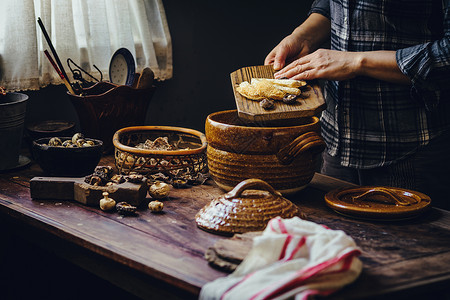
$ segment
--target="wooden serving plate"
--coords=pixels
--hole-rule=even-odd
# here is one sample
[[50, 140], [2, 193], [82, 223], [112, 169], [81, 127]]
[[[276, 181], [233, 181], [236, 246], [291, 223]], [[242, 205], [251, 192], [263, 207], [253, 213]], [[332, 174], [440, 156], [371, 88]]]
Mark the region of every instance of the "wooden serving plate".
[[250, 82], [252, 78], [274, 78], [274, 71], [272, 65], [265, 65], [263, 66], [252, 66], [239, 69], [230, 74], [234, 94], [239, 118], [243, 121], [251, 123], [256, 123], [269, 124], [273, 123], [278, 124], [282, 121], [291, 121], [297, 119], [309, 117], [316, 115], [322, 111], [325, 107], [325, 102], [320, 88], [316, 83], [308, 84], [298, 101], [293, 104], [286, 104], [281, 101], [275, 101], [275, 108], [271, 110], [265, 110], [260, 106], [258, 101], [247, 99], [237, 92], [236, 88], [241, 82], [246, 81]]
[[418, 216], [428, 209], [431, 203], [430, 197], [422, 193], [406, 189], [390, 187], [382, 187], [362, 186], [332, 190], [325, 195], [326, 204], [336, 212], [346, 216], [357, 218], [376, 220], [394, 221], [413, 218]]

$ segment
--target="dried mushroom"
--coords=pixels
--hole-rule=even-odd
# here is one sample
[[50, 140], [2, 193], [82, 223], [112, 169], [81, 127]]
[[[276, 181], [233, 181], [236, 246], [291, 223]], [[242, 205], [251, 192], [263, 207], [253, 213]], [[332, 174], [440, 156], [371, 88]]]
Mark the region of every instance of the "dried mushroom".
[[265, 110], [271, 110], [275, 108], [275, 104], [274, 101], [273, 101], [269, 99], [266, 98], [262, 100], [261, 99], [260, 103], [259, 103], [261, 107]]
[[126, 181], [123, 175], [118, 174], [111, 176], [110, 182], [117, 184], [120, 184]]
[[91, 185], [98, 186], [105, 186], [108, 182], [112, 176], [113, 168], [109, 166], [98, 166], [94, 169], [94, 173], [91, 174], [85, 177], [84, 181], [89, 184]]
[[283, 98], [283, 102], [287, 104], [292, 104], [296, 102], [298, 97], [298, 95], [292, 94], [286, 94]]
[[104, 173], [109, 176], [112, 175], [113, 169], [113, 167], [109, 166], [97, 166], [94, 170], [94, 172], [99, 172]]
[[149, 175], [151, 180], [152, 180], [156, 182], [157, 181], [162, 181], [166, 182], [170, 180], [170, 177], [166, 175], [163, 173], [159, 172], [159, 173]]
[[163, 210], [164, 204], [161, 202], [156, 200], [154, 201], [149, 202], [148, 207], [149, 208], [151, 212], [155, 213], [156, 212], [161, 212]]
[[131, 175], [125, 176], [125, 180], [132, 183], [140, 183], [144, 180], [144, 176], [139, 174], [129, 174]]
[[144, 143], [137, 144], [135, 147], [139, 149], [151, 150], [166, 151], [179, 150], [184, 149], [182, 150], [187, 150], [190, 148], [181, 148], [180, 145], [183, 141], [181, 136], [180, 136], [178, 141], [177, 141], [172, 144], [169, 142], [168, 137], [164, 136], [166, 137], [158, 137], [154, 140], [147, 139]]
[[86, 177], [85, 178], [85, 182], [91, 185], [96, 186], [102, 186], [103, 184], [102, 178], [101, 177], [97, 175], [92, 174]]
[[177, 178], [172, 180], [172, 185], [176, 188], [184, 188], [188, 187], [188, 181], [185, 179], [181, 178]]
[[116, 204], [116, 210], [120, 213], [118, 214], [127, 215], [132, 215], [136, 213], [137, 207], [131, 205], [126, 202], [120, 202]]

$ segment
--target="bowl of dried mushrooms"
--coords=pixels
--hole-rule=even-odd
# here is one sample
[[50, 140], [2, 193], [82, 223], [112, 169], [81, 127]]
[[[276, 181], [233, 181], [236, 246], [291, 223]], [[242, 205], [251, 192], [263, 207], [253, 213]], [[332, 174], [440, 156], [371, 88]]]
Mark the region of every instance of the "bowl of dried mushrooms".
[[207, 163], [206, 152], [207, 144], [205, 135], [198, 131], [186, 128], [169, 126], [134, 126], [120, 129], [113, 135], [113, 142], [115, 149], [115, 164], [120, 174], [138, 173], [147, 176], [154, 174], [161, 174], [173, 179], [180, 178], [187, 179], [194, 179], [200, 175], [207, 172]]

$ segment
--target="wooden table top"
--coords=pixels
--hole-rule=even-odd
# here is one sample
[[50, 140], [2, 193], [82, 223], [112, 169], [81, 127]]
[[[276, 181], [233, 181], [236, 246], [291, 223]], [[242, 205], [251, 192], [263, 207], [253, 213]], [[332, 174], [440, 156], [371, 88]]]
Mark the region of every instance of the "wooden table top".
[[[24, 169], [0, 173], [0, 217], [10, 219], [18, 224], [24, 224], [47, 237], [64, 243], [67, 254], [71, 248], [77, 249], [78, 254], [70, 256], [76, 264], [93, 263], [87, 258], [82, 260], [76, 255], [91, 255], [96, 258], [92, 271], [139, 296], [147, 297], [157, 286], [170, 289], [162, 292], [176, 295], [180, 298], [196, 298], [202, 286], [206, 283], [228, 274], [210, 267], [204, 257], [205, 251], [219, 239], [227, 238], [206, 232], [196, 227], [194, 217], [198, 210], [223, 192], [210, 180], [204, 185], [183, 189], [172, 189], [169, 200], [164, 200], [164, 214], [152, 214], [147, 208], [148, 199], [139, 209], [137, 216], [121, 216], [116, 213], [105, 212], [96, 207], [89, 207], [73, 201], [35, 200], [30, 199], [29, 181], [32, 177], [44, 175], [36, 163]], [[333, 295], [330, 299], [359, 299], [397, 293], [411, 293], [429, 288], [442, 289], [450, 282], [450, 212], [434, 208], [418, 218], [406, 221], [380, 222], [352, 219], [336, 214], [325, 205], [324, 194], [331, 189], [349, 186], [349, 184], [317, 173], [311, 182], [304, 190], [289, 198], [306, 214], [309, 220], [326, 225], [333, 229], [341, 229], [354, 238], [362, 252], [361, 259], [364, 265], [363, 272], [356, 282]], [[113, 163], [113, 157], [106, 157], [102, 159], [101, 165]], [[130, 276], [115, 276], [115, 272], [128, 272]], [[148, 283], [148, 287], [140, 285], [136, 288], [136, 282]], [[96, 272], [102, 268], [104, 272]]]

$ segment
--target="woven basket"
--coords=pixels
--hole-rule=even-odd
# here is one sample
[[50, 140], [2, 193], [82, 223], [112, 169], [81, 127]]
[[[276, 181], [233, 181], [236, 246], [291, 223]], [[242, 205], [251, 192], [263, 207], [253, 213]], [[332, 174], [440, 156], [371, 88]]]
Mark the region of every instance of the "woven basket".
[[[115, 164], [120, 174], [128, 174], [135, 172], [147, 176], [152, 174], [161, 173], [172, 178], [190, 176], [194, 177], [201, 173], [207, 172], [207, 167], [206, 148], [207, 144], [205, 135], [198, 131], [190, 129], [170, 126], [135, 126], [121, 129], [116, 132], [113, 137], [113, 142], [115, 149]], [[136, 145], [143, 143], [147, 140], [154, 140], [159, 137], [167, 137], [170, 144], [181, 140], [179, 147], [184, 150], [149, 150], [136, 148]]]

